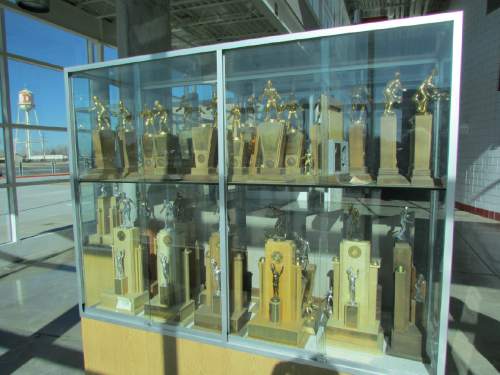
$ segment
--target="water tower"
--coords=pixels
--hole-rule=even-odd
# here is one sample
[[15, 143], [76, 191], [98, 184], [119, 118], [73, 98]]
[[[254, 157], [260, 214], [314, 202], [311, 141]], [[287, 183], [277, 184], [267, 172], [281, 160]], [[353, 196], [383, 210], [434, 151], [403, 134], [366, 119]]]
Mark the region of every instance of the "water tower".
[[[30, 160], [33, 155], [33, 144], [40, 144], [41, 157], [45, 157], [45, 142], [41, 131], [37, 129], [37, 137], [33, 137], [32, 131], [28, 128], [25, 129], [16, 129], [14, 137], [14, 154], [18, 153], [17, 145], [21, 145], [24, 149], [24, 158]], [[34, 96], [30, 90], [26, 89], [22, 89], [18, 95], [18, 102], [17, 123], [27, 125], [39, 125], [38, 119], [35, 107]], [[24, 137], [22, 138], [18, 137], [24, 133]]]

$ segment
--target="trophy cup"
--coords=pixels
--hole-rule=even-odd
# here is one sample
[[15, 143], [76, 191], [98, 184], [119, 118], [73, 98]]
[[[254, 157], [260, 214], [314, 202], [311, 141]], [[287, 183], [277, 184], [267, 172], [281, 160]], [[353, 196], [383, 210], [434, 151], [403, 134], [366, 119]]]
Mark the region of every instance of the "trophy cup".
[[[158, 279], [158, 295], [154, 296], [145, 306], [145, 314], [150, 315], [160, 322], [182, 322], [191, 317], [194, 311], [194, 301], [191, 297], [190, 272], [190, 257], [191, 251], [188, 247], [186, 232], [181, 223], [184, 216], [184, 204], [179, 196], [175, 201], [164, 201], [163, 206], [160, 212], [164, 212], [164, 228], [158, 232], [155, 243], [156, 247], [157, 260], [156, 264]], [[178, 218], [180, 226], [174, 227]]]
[[87, 173], [87, 177], [92, 178], [105, 178], [110, 177], [112, 178], [116, 176], [116, 167], [115, 163], [116, 153], [116, 133], [111, 128], [109, 113], [108, 108], [101, 102], [97, 96], [92, 97], [93, 105], [89, 111], [96, 112], [97, 123], [96, 127], [92, 132], [93, 157], [94, 163], [94, 167]]
[[[270, 80], [267, 83], [263, 93], [259, 99], [261, 101], [266, 99], [265, 110], [264, 108], [265, 116], [264, 123], [258, 126], [254, 155], [251, 162], [249, 173], [254, 174], [258, 173], [260, 168], [260, 178], [272, 179], [279, 178], [284, 168], [284, 161], [286, 141], [286, 127], [284, 121], [280, 120], [280, 114], [281, 110], [278, 102], [281, 98], [277, 91], [273, 86]], [[271, 114], [274, 110], [275, 116], [273, 119]]]
[[368, 101], [368, 95], [366, 87], [362, 86], [353, 89], [351, 111], [351, 124], [349, 130], [349, 172], [351, 177], [350, 182], [352, 184], [361, 185], [370, 183], [372, 180], [371, 176], [367, 172], [365, 161], [365, 139], [366, 117], [366, 108]]
[[114, 267], [114, 291], [103, 292], [101, 296], [101, 306], [108, 309], [130, 314], [138, 314], [142, 309], [148, 298], [148, 294], [145, 290], [143, 272], [143, 261], [142, 248], [140, 244], [140, 231], [138, 227], [133, 226], [133, 222], [131, 216], [132, 207], [134, 203], [132, 199], [127, 197], [123, 191], [119, 197], [119, 210], [121, 217], [121, 225], [113, 230], [113, 236], [112, 255]]
[[[222, 322], [221, 311], [221, 282], [220, 243], [220, 237], [219, 232], [215, 232], [210, 236], [208, 244], [209, 248], [205, 255], [205, 267], [206, 275], [205, 290], [201, 291], [200, 298], [201, 304], [195, 312], [194, 318], [196, 326], [217, 330], [221, 329]], [[240, 252], [232, 256], [233, 268], [233, 276], [230, 287], [233, 293], [233, 309], [230, 317], [231, 331], [238, 332], [243, 328], [250, 318], [250, 313], [248, 310], [243, 294], [243, 256]]]
[[122, 176], [125, 177], [129, 176], [132, 177], [138, 174], [138, 162], [137, 145], [136, 132], [132, 125], [133, 117], [122, 101], [120, 101], [118, 115], [120, 120], [117, 135], [120, 158], [122, 165]]
[[430, 166], [430, 161], [432, 149], [433, 116], [428, 109], [430, 102], [441, 95], [434, 84], [434, 80], [437, 74], [437, 70], [433, 69], [431, 73], [421, 84], [412, 98], [416, 105], [416, 114], [413, 119], [414, 125], [414, 129], [412, 143], [410, 170], [411, 170], [411, 184], [417, 186], [431, 187], [435, 186], [434, 181], [431, 175]]
[[[214, 180], [218, 177], [216, 173], [217, 163], [217, 99], [215, 95], [213, 95], [210, 106], [213, 117], [213, 123], [203, 123], [198, 126], [192, 128], [192, 142], [194, 157], [194, 166], [191, 170], [191, 175], [185, 177], [192, 180]], [[191, 117], [195, 110], [189, 105], [184, 102], [184, 121]]]
[[89, 235], [88, 242], [91, 245], [112, 245], [113, 239], [113, 229], [120, 225], [120, 216], [118, 210], [118, 196], [114, 193], [109, 195], [103, 184], [100, 189], [100, 194], [97, 198], [96, 206], [97, 206], [96, 218], [97, 224], [96, 229], [96, 233]]
[[359, 226], [359, 211], [351, 205], [347, 214], [344, 215], [344, 229], [345, 237], [340, 244], [340, 256], [334, 256], [332, 260], [333, 275], [331, 279], [333, 294], [333, 311], [327, 323], [327, 341], [334, 345], [338, 344], [360, 348], [370, 351], [379, 352], [383, 351], [383, 333], [380, 326], [380, 294], [378, 282], [378, 274], [380, 266], [380, 259], [371, 259], [371, 243], [360, 239]]
[[416, 270], [413, 264], [413, 252], [409, 242], [411, 237], [411, 226], [414, 222], [413, 215], [409, 212], [408, 207], [405, 207], [400, 214], [400, 229], [394, 233], [395, 241], [393, 256], [394, 283], [395, 287], [394, 296], [394, 321], [393, 328], [391, 332], [391, 345], [388, 353], [393, 355], [420, 361], [422, 360], [423, 340], [423, 335], [421, 331], [421, 324], [423, 317], [423, 309], [425, 298], [425, 280], [422, 275], [416, 276]]
[[409, 185], [408, 180], [400, 174], [397, 165], [397, 129], [398, 131], [397, 116], [393, 109], [394, 103], [401, 104], [403, 92], [406, 91], [401, 84], [400, 73], [396, 71], [394, 79], [388, 82], [384, 90], [385, 106], [384, 112], [381, 118], [380, 125], [380, 167], [378, 172], [377, 185]]
[[170, 132], [168, 125], [168, 112], [164, 106], [157, 100], [155, 100], [152, 111], [154, 118], [157, 122], [158, 131], [153, 135], [154, 143], [154, 175], [160, 178], [167, 177], [175, 172], [174, 162], [179, 150], [177, 137]]
[[144, 122], [144, 133], [142, 136], [143, 164], [143, 174], [145, 178], [151, 178], [154, 176], [155, 166], [155, 156], [154, 127], [154, 115], [153, 111], [146, 106], [144, 106], [141, 116]]
[[259, 260], [259, 306], [256, 317], [248, 323], [248, 335], [252, 337], [295, 346], [303, 347], [308, 337], [305, 321], [305, 301], [309, 300], [312, 289], [312, 282], [316, 270], [316, 266], [306, 261], [295, 241], [287, 238], [286, 229], [284, 225], [283, 215], [279, 215], [275, 225], [274, 234], [268, 238], [265, 244], [265, 256]]

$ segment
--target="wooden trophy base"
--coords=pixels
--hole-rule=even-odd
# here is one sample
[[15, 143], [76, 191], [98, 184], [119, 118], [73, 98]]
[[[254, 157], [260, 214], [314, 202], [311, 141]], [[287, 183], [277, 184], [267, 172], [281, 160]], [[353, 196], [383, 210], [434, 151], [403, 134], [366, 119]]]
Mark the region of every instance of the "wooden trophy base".
[[411, 179], [411, 185], [413, 186], [424, 187], [435, 187], [434, 179], [431, 177], [429, 168], [426, 170], [413, 170], [412, 176]]
[[409, 185], [409, 181], [405, 177], [401, 175], [397, 169], [384, 169], [380, 168], [378, 173], [377, 180], [377, 185], [392, 185], [405, 186]]
[[412, 323], [405, 332], [398, 332], [393, 329], [391, 332], [391, 344], [388, 350], [388, 354], [400, 357], [418, 361], [423, 361], [422, 350], [422, 334], [420, 330]]
[[[220, 310], [220, 306], [211, 306], [204, 304], [196, 310], [195, 315], [194, 321], [196, 326], [213, 330], [220, 331], [222, 327], [222, 318]], [[243, 308], [242, 310], [233, 312], [230, 318], [230, 322], [231, 332], [235, 333], [240, 331], [246, 324], [249, 320], [251, 315], [247, 309]]]
[[204, 167], [192, 167], [191, 170], [191, 174], [185, 175], [184, 179], [188, 181], [203, 182], [218, 182], [218, 172], [217, 168], [211, 167], [206, 168]]
[[292, 322], [289, 321], [274, 323], [263, 317], [259, 313], [248, 325], [248, 334], [250, 337], [260, 339], [302, 348], [304, 347], [308, 337], [308, 335], [305, 329], [303, 320]]
[[193, 314], [195, 309], [195, 305], [194, 300], [191, 300], [186, 303], [177, 304], [172, 306], [166, 306], [160, 302], [160, 296], [156, 295], [149, 303], [145, 304], [144, 309], [145, 315], [150, 315], [156, 321], [164, 323], [169, 322], [183, 322], [189, 319]]
[[149, 297], [149, 295], [147, 292], [135, 293], [129, 293], [125, 295], [119, 295], [113, 292], [103, 292], [101, 295], [101, 302], [98, 306], [106, 309], [132, 315], [137, 315], [143, 308]]
[[333, 346], [342, 346], [358, 350], [362, 350], [376, 354], [381, 354], [383, 351], [384, 338], [382, 330], [379, 327], [378, 331], [361, 331], [358, 329], [337, 326], [333, 321], [328, 321], [326, 331], [327, 343]]
[[234, 167], [229, 169], [229, 181], [232, 182], [248, 182], [249, 178], [251, 177], [249, 174], [249, 168], [247, 167]]

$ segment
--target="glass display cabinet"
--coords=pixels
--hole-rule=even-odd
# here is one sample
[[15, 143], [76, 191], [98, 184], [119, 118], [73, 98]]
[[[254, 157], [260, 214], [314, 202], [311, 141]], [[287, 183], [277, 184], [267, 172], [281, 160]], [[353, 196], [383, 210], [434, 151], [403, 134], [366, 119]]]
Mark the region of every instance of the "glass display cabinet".
[[444, 372], [452, 244], [462, 26], [461, 12], [242, 41], [65, 69], [71, 127], [76, 249], [81, 279], [82, 315], [133, 326], [250, 351], [303, 359], [342, 371], [425, 374]]

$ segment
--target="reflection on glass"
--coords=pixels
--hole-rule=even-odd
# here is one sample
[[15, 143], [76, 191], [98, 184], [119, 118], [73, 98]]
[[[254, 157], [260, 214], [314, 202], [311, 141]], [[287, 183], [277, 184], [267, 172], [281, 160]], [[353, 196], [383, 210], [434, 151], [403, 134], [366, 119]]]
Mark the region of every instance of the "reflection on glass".
[[[86, 302], [87, 306], [144, 317], [155, 323], [164, 323], [217, 331], [221, 330], [220, 290], [212, 287], [214, 269], [220, 281], [220, 267], [216, 194], [216, 185], [177, 185], [121, 183], [84, 183], [81, 187], [83, 227], [83, 237]], [[213, 299], [207, 297], [214, 289], [218, 298], [218, 308], [212, 306]], [[217, 263], [207, 261], [217, 258]]]
[[4, 133], [4, 129], [0, 127], [0, 182], [4, 182], [6, 178], [6, 160], [5, 154]]
[[10, 242], [11, 238], [10, 229], [10, 223], [9, 208], [7, 192], [6, 188], [0, 188], [0, 244]]

